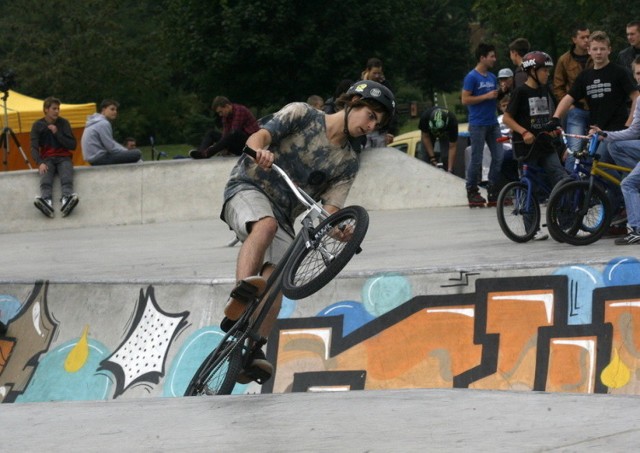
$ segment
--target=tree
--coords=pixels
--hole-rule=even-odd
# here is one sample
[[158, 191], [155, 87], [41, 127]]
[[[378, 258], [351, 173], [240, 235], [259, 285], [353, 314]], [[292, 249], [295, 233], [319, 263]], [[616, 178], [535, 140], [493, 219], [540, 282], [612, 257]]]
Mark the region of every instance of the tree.
[[431, 2], [420, 0], [408, 0], [402, 8], [395, 11], [394, 31], [395, 41], [395, 63], [407, 82], [417, 85], [432, 99], [435, 91], [443, 91], [448, 92], [460, 89], [464, 75], [469, 69], [468, 59], [469, 55], [469, 15], [471, 1], [451, 1]]
[[570, 36], [572, 25], [584, 23], [592, 30], [604, 30], [611, 37], [613, 50], [611, 58], [614, 62], [617, 57], [617, 52], [628, 45], [625, 38], [625, 26], [630, 20], [640, 18], [640, 6], [618, 0], [578, 0], [571, 2], [560, 2], [549, 0], [541, 0], [535, 3], [512, 2], [503, 0], [475, 0], [473, 9], [482, 27], [486, 30], [488, 38], [495, 44], [503, 49], [506, 56], [508, 43], [519, 37], [525, 37], [530, 41], [532, 49], [545, 51], [555, 59], [568, 50], [571, 44]]

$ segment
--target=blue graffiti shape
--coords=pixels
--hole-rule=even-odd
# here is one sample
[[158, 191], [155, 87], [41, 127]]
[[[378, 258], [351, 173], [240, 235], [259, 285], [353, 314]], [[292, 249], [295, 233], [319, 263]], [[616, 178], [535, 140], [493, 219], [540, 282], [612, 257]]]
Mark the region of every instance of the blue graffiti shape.
[[292, 317], [297, 305], [296, 301], [283, 296], [281, 308], [277, 318], [282, 319], [286, 319]]
[[612, 259], [605, 267], [603, 274], [604, 282], [606, 286], [617, 286], [636, 285], [640, 284], [640, 261], [634, 257], [629, 256], [627, 257], [620, 257]]
[[0, 294], [0, 321], [6, 325], [18, 314], [22, 306], [19, 300], [15, 296], [11, 295]]
[[82, 400], [107, 400], [111, 393], [112, 382], [107, 376], [95, 373], [96, 369], [101, 361], [108, 355], [109, 351], [102, 343], [92, 339], [88, 340], [89, 355], [82, 368], [75, 372], [66, 372], [64, 364], [71, 350], [78, 344], [78, 338], [61, 345], [50, 351], [43, 357], [36, 370], [33, 378], [24, 393], [16, 398], [16, 402], [32, 402]]
[[604, 285], [601, 273], [592, 267], [581, 265], [573, 265], [557, 269], [552, 275], [564, 275], [568, 277], [568, 292], [567, 323], [570, 325], [576, 325], [591, 324], [592, 320], [592, 313], [593, 291], [597, 288], [603, 287]]
[[170, 346], [177, 335], [186, 325], [186, 318], [190, 315], [188, 311], [175, 314], [167, 313], [160, 308], [155, 299], [153, 286], [149, 286], [146, 293], [141, 290], [137, 306], [130, 329], [125, 339], [112, 355], [107, 359], [102, 361], [98, 370], [105, 370], [110, 372], [116, 377], [116, 388], [114, 394], [114, 399], [131, 386], [138, 383], [147, 382], [157, 384], [164, 375], [166, 356]]
[[411, 285], [408, 279], [402, 275], [394, 274], [385, 274], [370, 278], [365, 283], [362, 290], [362, 300], [366, 311], [375, 317], [379, 316], [401, 305], [413, 297]]
[[[200, 366], [219, 343], [225, 335], [218, 326], [207, 326], [196, 331], [185, 340], [175, 357], [164, 381], [163, 396], [168, 397], [178, 397], [183, 396], [190, 381]], [[247, 386], [245, 385], [236, 384], [233, 394], [242, 394]]]
[[366, 311], [362, 303], [354, 301], [341, 301], [333, 304], [325, 308], [316, 315], [320, 317], [333, 316], [343, 316], [343, 330], [342, 335], [344, 336], [361, 327], [376, 318]]

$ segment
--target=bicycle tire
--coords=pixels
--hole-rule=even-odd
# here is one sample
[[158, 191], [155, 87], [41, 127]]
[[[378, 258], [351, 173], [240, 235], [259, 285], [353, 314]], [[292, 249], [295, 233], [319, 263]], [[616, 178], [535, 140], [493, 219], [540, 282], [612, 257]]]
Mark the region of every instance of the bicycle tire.
[[[310, 296], [322, 288], [336, 276], [346, 265], [357, 251], [364, 238], [368, 228], [369, 218], [367, 211], [361, 206], [348, 206], [336, 212], [320, 223], [311, 233], [311, 247], [302, 244], [291, 256], [285, 264], [282, 281], [282, 290], [284, 295], [291, 299], [298, 300]], [[349, 240], [343, 241], [331, 236], [331, 232], [335, 227], [344, 228], [344, 225], [349, 225], [353, 230]], [[325, 260], [328, 254], [332, 257], [330, 261]]]
[[[535, 194], [529, 194], [529, 189], [526, 183], [519, 181], [515, 181], [509, 183], [503, 187], [498, 197], [497, 204], [497, 215], [499, 224], [504, 234], [511, 240], [518, 243], [523, 243], [531, 240], [535, 235], [540, 225], [540, 206]], [[531, 199], [531, 206], [527, 207], [527, 200]]]
[[217, 395], [226, 395], [231, 394], [235, 385], [238, 376], [242, 368], [242, 349], [239, 340], [234, 338], [230, 338], [213, 350], [202, 363], [191, 380], [185, 392], [184, 396]]
[[[590, 181], [573, 181], [564, 185], [551, 195], [547, 208], [547, 225], [550, 234], [556, 241], [578, 246], [590, 244], [600, 239], [608, 229], [612, 216], [609, 200], [604, 190], [597, 184], [590, 185]], [[587, 212], [582, 216], [579, 211], [583, 208], [586, 197], [589, 197]]]

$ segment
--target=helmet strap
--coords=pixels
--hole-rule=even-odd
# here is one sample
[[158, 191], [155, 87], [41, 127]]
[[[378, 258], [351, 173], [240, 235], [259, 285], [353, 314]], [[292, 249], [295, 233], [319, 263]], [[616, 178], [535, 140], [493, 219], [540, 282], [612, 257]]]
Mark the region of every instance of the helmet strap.
[[362, 145], [359, 138], [354, 137], [350, 135], [348, 128], [348, 116], [353, 107], [349, 106], [345, 108], [344, 128], [343, 133], [345, 134], [347, 141], [350, 145], [353, 150], [357, 153], [361, 151]]

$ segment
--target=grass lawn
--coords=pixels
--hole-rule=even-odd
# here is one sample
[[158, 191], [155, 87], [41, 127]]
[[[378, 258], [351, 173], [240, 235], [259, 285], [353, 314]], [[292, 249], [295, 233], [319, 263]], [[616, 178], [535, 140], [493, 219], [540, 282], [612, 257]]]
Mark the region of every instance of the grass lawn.
[[[188, 157], [188, 153], [193, 147], [187, 144], [179, 144], [175, 145], [155, 145], [155, 160], [159, 160], [158, 157], [160, 153], [165, 153], [166, 157], [164, 154], [160, 155], [160, 160], [172, 159], [177, 156]], [[143, 161], [152, 161], [152, 151], [151, 146], [143, 146], [139, 148], [141, 149]]]
[[[161, 155], [160, 160], [174, 159], [177, 156], [188, 157], [188, 152], [194, 147], [187, 144], [170, 144], [168, 145], [155, 145], [155, 160], [158, 160], [158, 154], [161, 152], [167, 155]], [[409, 118], [400, 129], [398, 135], [418, 129], [419, 118]], [[152, 155], [151, 146], [141, 146], [142, 155], [143, 161], [152, 161]]]

